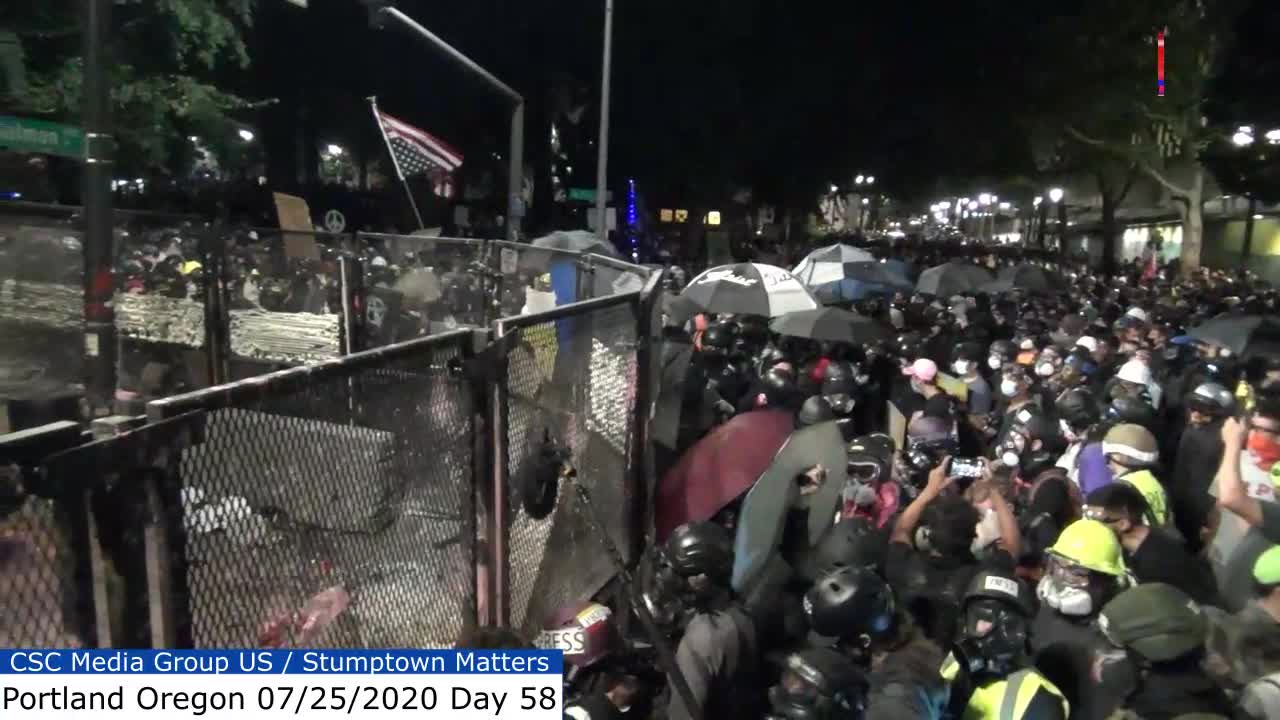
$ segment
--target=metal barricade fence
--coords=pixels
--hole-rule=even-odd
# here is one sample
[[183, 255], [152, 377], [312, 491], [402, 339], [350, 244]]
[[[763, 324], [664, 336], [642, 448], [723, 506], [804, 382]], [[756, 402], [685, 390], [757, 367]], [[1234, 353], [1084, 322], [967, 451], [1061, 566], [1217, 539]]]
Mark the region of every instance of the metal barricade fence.
[[[494, 594], [496, 621], [532, 634], [559, 608], [595, 595], [617, 574], [616, 562], [633, 563], [648, 531], [649, 461], [646, 448], [653, 393], [649, 349], [658, 276], [653, 278], [639, 291], [575, 303], [544, 312], [498, 320], [494, 330], [506, 358], [497, 383], [493, 417], [495, 426], [494, 489], [497, 499]], [[530, 511], [529, 498], [543, 450], [549, 443], [566, 449], [591, 500], [588, 508], [570, 487], [561, 486], [554, 507]], [[591, 514], [611, 533], [607, 540], [596, 535]]]
[[341, 647], [448, 647], [464, 624], [475, 618], [475, 408], [480, 407], [465, 369], [475, 339], [470, 331], [459, 331], [368, 351], [327, 362], [287, 370], [148, 404], [148, 416], [154, 421], [197, 410], [204, 412], [204, 439], [184, 452], [174, 476], [179, 504], [165, 508], [186, 531], [177, 567], [185, 567], [185, 588], [172, 605], [188, 617], [193, 647], [302, 646]]
[[[20, 602], [18, 635], [9, 644], [192, 647], [299, 645], [337, 647], [448, 646], [468, 623], [512, 625], [532, 636], [555, 609], [593, 596], [617, 574], [618, 564], [636, 561], [649, 533], [652, 483], [647, 431], [658, 381], [653, 360], [659, 275], [620, 263], [616, 275], [646, 276], [638, 289], [497, 320], [493, 327], [432, 335], [150, 402], [145, 417], [123, 418], [99, 439], [41, 458], [27, 450], [18, 483], [0, 484], [0, 586], [7, 601]], [[523, 485], [548, 439], [565, 447], [591, 502], [563, 486], [555, 507], [530, 514]], [[484, 248], [465, 272], [502, 263], [499, 244], [445, 242], [447, 255], [461, 248]], [[2, 553], [11, 537], [26, 538], [23, 552]], [[581, 268], [596, 267], [596, 258], [575, 259], [575, 285]], [[9, 446], [0, 441], [0, 467], [6, 467]], [[609, 530], [607, 541], [593, 526], [592, 518]]]

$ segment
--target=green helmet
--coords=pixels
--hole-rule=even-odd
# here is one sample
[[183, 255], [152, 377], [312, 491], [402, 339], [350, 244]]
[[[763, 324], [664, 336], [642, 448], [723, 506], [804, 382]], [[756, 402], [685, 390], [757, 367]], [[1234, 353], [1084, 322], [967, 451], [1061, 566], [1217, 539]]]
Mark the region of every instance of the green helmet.
[[1149, 662], [1166, 662], [1182, 657], [1204, 645], [1207, 631], [1207, 621], [1199, 605], [1181, 590], [1165, 583], [1148, 583], [1138, 585], [1123, 592], [1110, 601], [1103, 609], [1098, 620], [1099, 628], [1111, 643], [1130, 650]]

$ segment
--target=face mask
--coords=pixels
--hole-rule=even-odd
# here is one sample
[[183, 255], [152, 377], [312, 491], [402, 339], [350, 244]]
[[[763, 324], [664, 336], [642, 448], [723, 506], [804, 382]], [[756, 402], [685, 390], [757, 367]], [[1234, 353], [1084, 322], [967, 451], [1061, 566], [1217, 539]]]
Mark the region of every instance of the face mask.
[[921, 384], [913, 379], [910, 383], [911, 390], [918, 394], [923, 394], [923, 390]]
[[1018, 384], [1012, 380], [1003, 380], [1000, 387], [1001, 392], [1004, 396], [1012, 398], [1018, 393]]
[[953, 368], [957, 374], [964, 375], [968, 373], [971, 366], [968, 361], [959, 360], [953, 364]]
[[1093, 610], [1093, 602], [1092, 597], [1086, 588], [1067, 586], [1056, 581], [1053, 577], [1047, 575], [1041, 579], [1037, 587], [1037, 594], [1040, 599], [1062, 615], [1076, 617], [1082, 617], [1090, 615]]
[[1002, 367], [1003, 363], [1000, 357], [995, 355], [991, 355], [988, 359], [988, 367], [993, 370], [998, 370]]
[[1037, 375], [1041, 377], [1049, 377], [1053, 375], [1055, 371], [1055, 368], [1053, 364], [1048, 362], [1038, 364], [1036, 371]]
[[1265, 471], [1269, 471], [1273, 465], [1280, 461], [1280, 442], [1265, 434], [1257, 432], [1250, 432], [1247, 441], [1247, 449], [1256, 466]]
[[1014, 468], [1019, 466], [1020, 460], [1020, 456], [1017, 452], [1007, 449], [1001, 453], [1000, 460], [1007, 467]]

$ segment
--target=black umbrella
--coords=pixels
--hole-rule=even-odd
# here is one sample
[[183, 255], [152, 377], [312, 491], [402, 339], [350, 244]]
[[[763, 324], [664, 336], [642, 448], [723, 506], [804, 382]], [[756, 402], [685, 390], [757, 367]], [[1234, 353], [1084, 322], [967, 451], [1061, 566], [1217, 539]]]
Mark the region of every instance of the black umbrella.
[[941, 297], [946, 297], [976, 290], [992, 280], [992, 274], [985, 269], [967, 262], [951, 261], [924, 271], [919, 277], [916, 288], [919, 292]]
[[779, 267], [757, 263], [742, 263], [719, 266], [705, 271], [691, 281], [681, 294], [695, 302], [709, 312], [776, 317], [791, 312], [816, 308], [820, 305], [804, 285], [789, 272]]
[[888, 339], [894, 336], [891, 329], [876, 320], [841, 309], [832, 307], [824, 307], [818, 309], [795, 312], [776, 318], [771, 322], [770, 327], [773, 331], [781, 335], [855, 344], [863, 344]]
[[1274, 349], [1280, 345], [1280, 321], [1270, 316], [1254, 315], [1223, 315], [1211, 319], [1192, 329], [1187, 333], [1192, 337], [1228, 348], [1237, 355], [1242, 357], [1257, 354]]
[[983, 291], [991, 293], [1006, 292], [1014, 288], [1038, 292], [1045, 292], [1061, 286], [1061, 282], [1044, 269], [1034, 265], [1024, 263], [1001, 270], [996, 280], [982, 286]]
[[669, 293], [664, 293], [661, 300], [661, 311], [663, 316], [664, 326], [678, 327], [682, 326], [696, 315], [704, 311], [691, 297]]

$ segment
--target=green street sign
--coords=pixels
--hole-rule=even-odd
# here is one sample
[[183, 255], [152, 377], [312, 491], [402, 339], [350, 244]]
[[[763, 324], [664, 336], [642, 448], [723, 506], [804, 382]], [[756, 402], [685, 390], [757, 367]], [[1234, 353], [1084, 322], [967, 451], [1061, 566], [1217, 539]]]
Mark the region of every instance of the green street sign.
[[[572, 201], [577, 201], [590, 203], [594, 203], [596, 198], [596, 193], [595, 189], [574, 188], [570, 188], [568, 192], [568, 199]], [[606, 193], [606, 202], [612, 201], [612, 190]]]
[[0, 116], [0, 148], [16, 152], [49, 154], [84, 159], [84, 134], [80, 128], [46, 121], [10, 116]]

